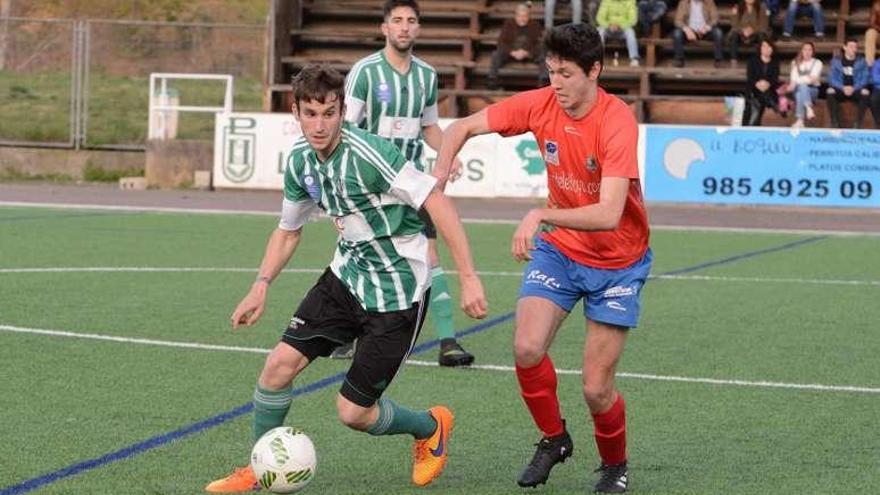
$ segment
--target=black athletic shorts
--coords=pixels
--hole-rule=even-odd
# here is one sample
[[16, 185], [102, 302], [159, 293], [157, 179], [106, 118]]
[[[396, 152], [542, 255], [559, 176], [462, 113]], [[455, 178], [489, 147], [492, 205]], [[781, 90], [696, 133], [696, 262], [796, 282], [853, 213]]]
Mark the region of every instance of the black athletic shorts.
[[435, 226], [430, 216], [425, 208], [421, 208], [418, 212], [419, 219], [421, 219], [425, 226], [423, 230], [424, 235], [429, 239], [437, 239], [437, 234]]
[[357, 339], [354, 356], [340, 391], [345, 398], [362, 407], [370, 407], [380, 398], [409, 354], [418, 337], [429, 297], [429, 289], [424, 295], [421, 303], [417, 303], [408, 309], [382, 313], [365, 311], [357, 299], [332, 271], [328, 268], [301, 302], [281, 340], [299, 351], [311, 362], [316, 358], [329, 356], [336, 347]]

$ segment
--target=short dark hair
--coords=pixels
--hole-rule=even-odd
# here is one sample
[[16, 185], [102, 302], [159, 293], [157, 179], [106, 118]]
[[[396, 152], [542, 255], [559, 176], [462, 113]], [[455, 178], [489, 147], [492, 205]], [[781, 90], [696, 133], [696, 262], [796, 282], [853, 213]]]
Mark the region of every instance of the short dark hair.
[[340, 73], [326, 64], [311, 63], [302, 68], [299, 73], [292, 77], [291, 82], [294, 100], [298, 107], [301, 101], [315, 100], [323, 104], [328, 96], [333, 95], [340, 101], [340, 109], [344, 103], [344, 89], [345, 79]]
[[588, 24], [578, 23], [580, 24], [565, 24], [552, 28], [545, 33], [543, 40], [544, 56], [553, 56], [573, 62], [582, 68], [585, 74], [588, 74], [594, 63], [598, 62], [603, 66], [604, 48], [603, 43], [596, 28]]
[[387, 19], [391, 12], [393, 10], [398, 7], [407, 7], [412, 8], [416, 15], [416, 18], [420, 18], [420, 12], [417, 0], [387, 0], [383, 7], [383, 19]]
[[859, 42], [858, 38], [850, 36], [851, 37], [847, 37], [844, 42], [844, 46], [849, 43], [851, 42], [855, 42], [857, 45]]

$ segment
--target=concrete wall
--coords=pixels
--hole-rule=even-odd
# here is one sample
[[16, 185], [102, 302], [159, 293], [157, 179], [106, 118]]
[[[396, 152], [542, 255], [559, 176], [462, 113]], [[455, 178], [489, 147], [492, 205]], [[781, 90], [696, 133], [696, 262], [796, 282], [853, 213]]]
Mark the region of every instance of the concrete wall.
[[141, 152], [134, 152], [56, 149], [9, 147], [0, 147], [0, 175], [23, 175], [27, 176], [46, 175], [56, 175], [68, 176], [73, 179], [81, 179], [86, 166], [108, 170], [120, 170], [143, 169], [145, 165], [145, 154]]
[[195, 171], [200, 170], [212, 171], [213, 167], [213, 142], [209, 141], [177, 140], [148, 140], [146, 148], [145, 174], [148, 187], [168, 188], [189, 187], [193, 184]]

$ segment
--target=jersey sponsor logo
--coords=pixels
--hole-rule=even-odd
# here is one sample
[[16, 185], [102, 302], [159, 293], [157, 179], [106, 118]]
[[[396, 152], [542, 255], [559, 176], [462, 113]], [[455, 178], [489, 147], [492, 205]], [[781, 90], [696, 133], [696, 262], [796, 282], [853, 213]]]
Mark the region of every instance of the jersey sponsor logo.
[[321, 188], [319, 183], [317, 179], [311, 175], [309, 173], [303, 177], [303, 181], [307, 193], [316, 203], [320, 204], [321, 200]]
[[306, 322], [302, 319], [296, 316], [293, 316], [290, 320], [289, 326], [288, 328], [292, 330], [297, 330], [300, 326], [305, 324]]
[[376, 97], [380, 102], [387, 103], [391, 103], [391, 92], [390, 87], [387, 83], [381, 82], [376, 89]]
[[585, 165], [587, 169], [590, 173], [593, 173], [597, 171], [598, 165], [595, 156], [591, 155], [586, 159]]
[[592, 195], [598, 194], [600, 187], [600, 182], [586, 182], [577, 178], [577, 177], [572, 174], [563, 174], [555, 174], [550, 177], [556, 185], [558, 187], [563, 190], [571, 192]]
[[525, 284], [539, 284], [551, 289], [557, 289], [561, 288], [561, 283], [554, 277], [552, 277], [536, 269], [530, 271], [526, 277]]
[[548, 139], [545, 143], [545, 148], [544, 159], [546, 163], [550, 164], [559, 165], [559, 152], [558, 143]]

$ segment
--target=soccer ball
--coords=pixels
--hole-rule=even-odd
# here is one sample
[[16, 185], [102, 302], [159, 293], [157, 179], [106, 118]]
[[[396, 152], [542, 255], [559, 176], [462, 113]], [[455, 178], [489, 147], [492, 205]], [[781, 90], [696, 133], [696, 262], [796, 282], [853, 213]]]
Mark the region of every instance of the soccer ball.
[[289, 427], [282, 426], [273, 429], [265, 433], [254, 445], [251, 456], [251, 464], [258, 481], [262, 488], [275, 493], [290, 493], [300, 490], [308, 484], [314, 476], [317, 462], [315, 449], [312, 442], [306, 434], [299, 430]]

